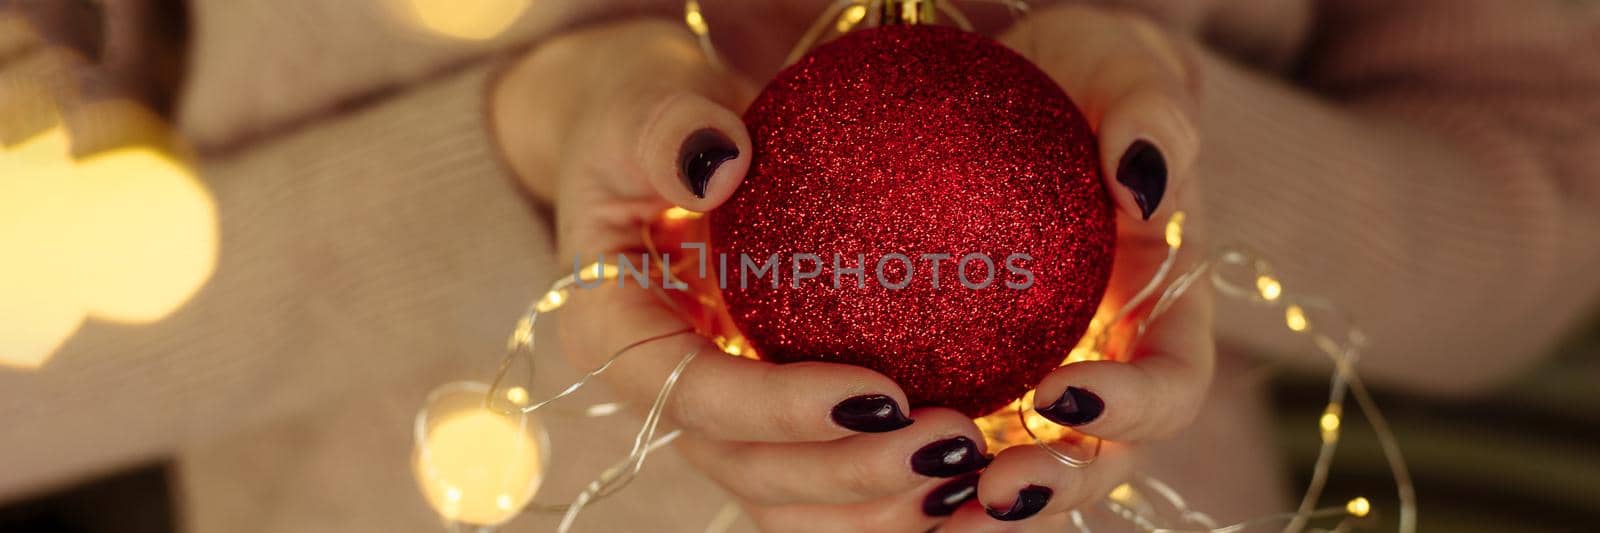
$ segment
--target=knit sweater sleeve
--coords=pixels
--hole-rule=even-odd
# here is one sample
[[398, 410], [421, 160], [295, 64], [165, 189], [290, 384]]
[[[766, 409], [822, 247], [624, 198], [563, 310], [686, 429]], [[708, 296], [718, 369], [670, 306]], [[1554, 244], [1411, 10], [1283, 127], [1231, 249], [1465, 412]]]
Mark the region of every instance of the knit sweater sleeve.
[[[1364, 1], [1327, 2], [1306, 66], [1310, 90], [1289, 87], [1214, 58], [1204, 58], [1203, 125], [1208, 137], [1201, 164], [1201, 193], [1211, 217], [1213, 242], [1247, 245], [1274, 262], [1287, 290], [1324, 296], [1339, 304], [1366, 332], [1371, 345], [1362, 364], [1373, 377], [1436, 392], [1460, 392], [1488, 384], [1536, 358], [1589, 311], [1600, 289], [1600, 4], [1568, 1], [1429, 0], [1405, 3]], [[1313, 353], [1306, 342], [1272, 327], [1262, 310], [1228, 305], [1219, 314], [1222, 341], [1261, 353]]]
[[[479, 67], [454, 74], [391, 99], [256, 145], [244, 152], [205, 159], [200, 169], [218, 205], [220, 242], [215, 275], [186, 305], [159, 323], [134, 328], [90, 320], [45, 366], [33, 372], [0, 372], [0, 457], [8, 458], [0, 483], [0, 498], [72, 480], [86, 474], [196, 446], [271, 421], [318, 411], [347, 397], [373, 394], [427, 375], [438, 381], [486, 374], [501, 355], [508, 324], [555, 272], [548, 250], [548, 230], [501, 167], [482, 122], [482, 90], [489, 68]], [[394, 409], [415, 408], [417, 397]]]

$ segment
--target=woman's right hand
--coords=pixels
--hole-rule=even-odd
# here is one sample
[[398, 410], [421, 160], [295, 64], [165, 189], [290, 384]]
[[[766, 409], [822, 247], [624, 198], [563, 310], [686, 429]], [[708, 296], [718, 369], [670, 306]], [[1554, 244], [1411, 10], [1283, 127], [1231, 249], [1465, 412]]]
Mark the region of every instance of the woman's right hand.
[[[695, 467], [727, 489], [765, 531], [927, 531], [975, 494], [976, 471], [988, 463], [983, 438], [974, 423], [953, 409], [931, 408], [905, 413], [906, 396], [894, 382], [876, 372], [853, 366], [819, 363], [779, 365], [725, 355], [704, 337], [685, 333], [634, 348], [602, 376], [637, 406], [649, 405], [667, 376], [686, 353], [699, 353], [682, 375], [664, 412], [668, 424], [685, 431], [676, 447]], [[750, 164], [751, 142], [738, 114], [753, 93], [751, 83], [712, 67], [687, 29], [669, 22], [640, 20], [589, 28], [556, 37], [521, 58], [493, 87], [491, 113], [503, 153], [527, 189], [555, 212], [559, 260], [584, 264], [623, 253], [636, 259], [645, 247], [640, 230], [673, 206], [704, 213], [730, 198]], [[633, 283], [606, 282], [601, 287], [577, 290], [560, 317], [563, 354], [582, 371], [596, 368], [617, 350], [639, 340], [684, 329], [688, 324], [648, 290]]]

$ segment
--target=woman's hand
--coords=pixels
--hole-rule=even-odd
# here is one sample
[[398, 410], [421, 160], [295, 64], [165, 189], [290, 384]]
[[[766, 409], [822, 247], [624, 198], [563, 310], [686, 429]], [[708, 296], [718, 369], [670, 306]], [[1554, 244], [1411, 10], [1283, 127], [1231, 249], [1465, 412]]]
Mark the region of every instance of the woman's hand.
[[[924, 502], [946, 478], [980, 470], [988, 461], [980, 432], [972, 422], [954, 410], [938, 408], [904, 412], [906, 394], [888, 378], [860, 367], [817, 363], [779, 365], [727, 356], [703, 337], [685, 333], [634, 348], [602, 376], [638, 406], [648, 405], [674, 366], [689, 352], [699, 353], [681, 377], [664, 413], [670, 425], [686, 431], [676, 446], [685, 457], [735, 496], [765, 531], [828, 531], [921, 532], [934, 526], [964, 500], [926, 514]], [[492, 94], [495, 128], [509, 162], [535, 197], [554, 206], [560, 261], [585, 264], [623, 252], [636, 260], [645, 247], [640, 230], [672, 206], [706, 212], [730, 198], [749, 166], [750, 140], [738, 114], [753, 93], [748, 83], [711, 68], [688, 31], [668, 22], [635, 21], [588, 29], [558, 37], [538, 48], [508, 71]], [[563, 352], [581, 371], [596, 368], [619, 349], [642, 339], [686, 329], [687, 324], [655, 295], [631, 282], [578, 290], [559, 316]]]
[[[1182, 45], [1151, 23], [1133, 15], [1082, 6], [1065, 6], [1036, 13], [1028, 22], [1007, 32], [1001, 40], [1031, 58], [1068, 91], [1098, 133], [1104, 175], [1118, 207], [1117, 257], [1106, 302], [1119, 307], [1142, 288], [1168, 253], [1164, 230], [1173, 212], [1185, 211], [1184, 249], [1174, 272], [1181, 273], [1195, 262], [1200, 212], [1190, 184], [1199, 141], [1192, 119], [1193, 83]], [[1069, 364], [1049, 374], [1035, 390], [1035, 408], [1048, 419], [1105, 440], [1098, 461], [1084, 468], [1069, 468], [1037, 446], [1017, 446], [1000, 452], [978, 482], [978, 503], [961, 509], [940, 531], [964, 532], [1034, 530], [1059, 531], [1066, 511], [1095, 502], [1130, 477], [1137, 442], [1174, 436], [1192, 421], [1205, 397], [1214, 365], [1210, 295], [1204, 283], [1197, 283], [1130, 346], [1112, 346], [1112, 360]], [[1147, 304], [1129, 320], [1113, 326], [1113, 338], [1132, 334], [1137, 320], [1151, 307]], [[1061, 449], [1080, 456], [1082, 451]]]

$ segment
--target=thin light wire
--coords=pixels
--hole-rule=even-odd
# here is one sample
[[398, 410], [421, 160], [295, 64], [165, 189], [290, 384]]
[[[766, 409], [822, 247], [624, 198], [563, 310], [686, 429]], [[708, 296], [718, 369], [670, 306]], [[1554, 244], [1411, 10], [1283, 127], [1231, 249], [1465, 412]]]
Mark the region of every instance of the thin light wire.
[[591, 380], [607, 370], [627, 352], [640, 346], [656, 341], [693, 332], [693, 328], [683, 328], [644, 338], [634, 342], [614, 352], [603, 364], [580, 377], [579, 379], [560, 392], [540, 402], [521, 408], [522, 413], [530, 413], [548, 404], [563, 398], [577, 391]]
[[697, 0], [686, 0], [684, 18], [691, 31], [696, 37], [700, 48], [713, 69], [721, 71], [725, 69], [723, 62], [716, 50], [709, 33], [709, 25], [704, 17], [704, 13]]
[[1073, 509], [1069, 511], [1069, 517], [1073, 526], [1081, 533], [1092, 533], [1091, 529], [1087, 524], [1082, 512], [1078, 509]]
[[[529, 504], [523, 511], [550, 512], [564, 512], [561, 531], [566, 531], [586, 505], [614, 494], [629, 484], [641, 469], [649, 453], [677, 438], [681, 433], [674, 431], [658, 440], [652, 441], [661, 419], [661, 413], [673, 387], [696, 352], [690, 352], [667, 377], [635, 438], [634, 447], [623, 461], [604, 472], [587, 486], [571, 504], [557, 505]], [[533, 387], [537, 360], [535, 356], [536, 338], [534, 329], [542, 309], [553, 311], [559, 309], [571, 297], [578, 273], [556, 280], [543, 295], [526, 309], [514, 328], [507, 344], [508, 349], [485, 396], [485, 406], [490, 407], [501, 395], [499, 391], [519, 355], [524, 356], [528, 368], [527, 387]], [[633, 341], [610, 354], [605, 361], [550, 397], [520, 408], [511, 409], [510, 413], [532, 414], [580, 390], [594, 378], [607, 371], [624, 355], [641, 346], [672, 337], [695, 332], [692, 327], [685, 327]], [[594, 263], [577, 271], [584, 272], [592, 268], [597, 279], [610, 279], [604, 263]], [[608, 409], [590, 410], [590, 416], [606, 416]], [[591, 407], [603, 406], [614, 407], [617, 403], [606, 403]]]
[[[1323, 416], [1343, 417], [1346, 395], [1354, 398], [1377, 436], [1394, 479], [1400, 507], [1398, 531], [1412, 533], [1416, 526], [1415, 488], [1392, 430], [1365, 388], [1354, 368], [1364, 336], [1357, 328], [1351, 327], [1342, 335], [1344, 342], [1329, 336], [1308, 319], [1301, 317], [1302, 323], [1296, 332], [1309, 335], [1317, 347], [1334, 361], [1336, 368], [1330, 379], [1329, 400]], [[1296, 512], [1264, 516], [1225, 526], [1200, 529], [1173, 529], [1157, 527], [1152, 516], [1110, 499], [1105, 503], [1109, 509], [1142, 530], [1154, 532], [1175, 532], [1233, 533], [1252, 526], [1279, 521], [1287, 521], [1285, 532], [1303, 532], [1311, 520], [1336, 516], [1352, 516], [1347, 508], [1314, 508], [1325, 486], [1343, 427], [1342, 423], [1329, 428], [1318, 419], [1324, 438], [1312, 470], [1312, 477]], [[1338, 309], [1324, 299], [1291, 295], [1284, 291], [1270, 299], [1227, 281], [1217, 266], [1246, 267], [1254, 280], [1270, 274], [1270, 264], [1240, 249], [1223, 249], [1212, 259], [1204, 261], [1175, 279], [1142, 322], [1139, 332], [1186, 292], [1195, 280], [1210, 272], [1211, 284], [1221, 295], [1250, 302], [1270, 304], [1287, 308], [1291, 306], [1313, 307], [1339, 316]], [[1156, 488], [1155, 492], [1188, 518], [1194, 517], [1180, 495], [1155, 478], [1146, 476], [1142, 480]], [[1346, 521], [1336, 526], [1334, 531], [1349, 530]]]
[[[589, 504], [619, 492], [635, 479], [643, 467], [649, 453], [673, 441], [681, 435], [681, 431], [675, 430], [657, 440], [652, 440], [662, 419], [662, 413], [676, 383], [698, 352], [692, 351], [683, 357], [666, 379], [635, 437], [633, 448], [624, 459], [590, 482], [570, 505], [530, 505], [528, 509], [541, 512], [564, 512], [563, 518], [558, 528], [558, 533], [568, 532], [584, 508]], [[692, 326], [683, 328], [637, 340], [617, 350], [602, 365], [586, 374], [553, 397], [525, 408], [523, 412], [530, 412], [574, 392], [605, 371], [624, 354], [637, 347], [671, 337], [696, 332]], [[570, 294], [570, 287], [576, 283], [574, 276], [570, 275], [557, 281], [541, 300], [535, 303], [512, 336], [513, 346], [529, 355], [529, 366], [533, 365], [532, 350], [535, 340], [531, 330], [540, 302], [551, 301], [550, 294]], [[641, 237], [650, 257], [657, 259], [657, 264], [665, 265], [657, 248], [649, 224], [641, 227]], [[680, 312], [680, 308], [662, 289], [666, 279], [672, 275], [663, 268], [663, 282], [652, 286], [652, 293], [665, 304]], [[594, 264], [597, 279], [605, 277], [603, 264]], [[500, 373], [504, 374], [507, 365], [503, 364]], [[564, 298], [553, 301], [565, 302]]]
[[870, 6], [874, 0], [836, 0], [819, 15], [791, 50], [784, 62], [784, 66], [792, 65], [807, 53], [823, 36], [828, 29], [833, 26], [835, 19], [847, 8], [853, 5]]
[[958, 9], [947, 2], [936, 2], [936, 7], [939, 12], [950, 19], [956, 26], [964, 31], [971, 32], [975, 31], [974, 27], [968, 18]]
[[667, 377], [635, 438], [633, 449], [623, 461], [605, 471], [585, 488], [568, 507], [557, 529], [557, 533], [568, 533], [583, 509], [593, 501], [615, 493], [628, 485], [640, 472], [650, 452], [669, 443], [680, 435], [682, 431], [672, 431], [657, 442], [654, 437], [670, 394], [687, 367], [699, 352], [688, 352]]

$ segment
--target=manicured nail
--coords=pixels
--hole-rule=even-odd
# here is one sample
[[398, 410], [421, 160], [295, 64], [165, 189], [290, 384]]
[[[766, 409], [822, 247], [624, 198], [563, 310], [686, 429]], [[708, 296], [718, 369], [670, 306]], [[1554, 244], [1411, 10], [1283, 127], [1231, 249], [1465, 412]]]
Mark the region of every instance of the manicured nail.
[[966, 502], [976, 497], [976, 486], [980, 476], [973, 473], [942, 484], [931, 491], [924, 499], [922, 508], [925, 515], [932, 517], [950, 516]]
[[904, 414], [895, 400], [887, 395], [863, 395], [847, 399], [839, 403], [833, 408], [831, 416], [834, 422], [841, 426], [854, 431], [869, 433], [881, 433], [897, 430], [911, 425], [913, 421]]
[[690, 134], [681, 147], [679, 156], [681, 177], [696, 197], [704, 198], [707, 184], [718, 168], [724, 163], [739, 156], [739, 150], [727, 136], [712, 128], [704, 128]]
[[1002, 512], [986, 508], [989, 515], [997, 520], [1006, 521], [1016, 521], [1025, 519], [1035, 515], [1046, 506], [1054, 491], [1050, 488], [1036, 485], [1030, 485], [1020, 490], [1016, 499], [1009, 509]]
[[1103, 400], [1095, 394], [1085, 389], [1069, 386], [1063, 394], [1051, 404], [1037, 409], [1038, 413], [1045, 418], [1062, 425], [1069, 426], [1078, 426], [1086, 424], [1095, 420], [1103, 413], [1105, 405]]
[[1143, 219], [1149, 220], [1158, 207], [1164, 195], [1167, 183], [1167, 168], [1163, 153], [1153, 144], [1144, 140], [1138, 140], [1131, 145], [1121, 158], [1117, 171], [1117, 181], [1129, 189], [1141, 210]]
[[946, 478], [977, 471], [988, 465], [990, 458], [982, 454], [974, 441], [964, 436], [937, 441], [922, 447], [911, 456], [911, 467], [918, 474], [931, 477]]

